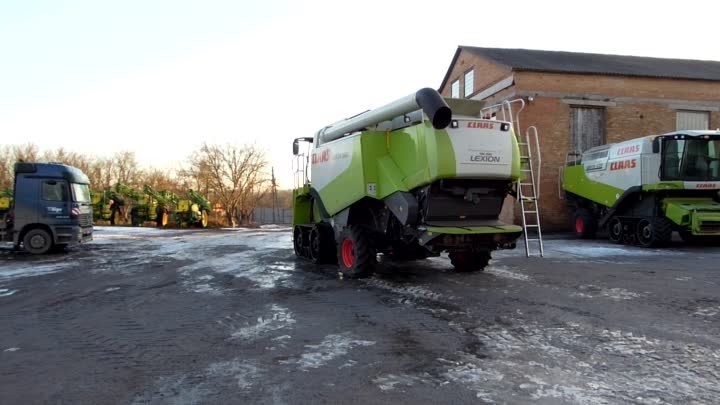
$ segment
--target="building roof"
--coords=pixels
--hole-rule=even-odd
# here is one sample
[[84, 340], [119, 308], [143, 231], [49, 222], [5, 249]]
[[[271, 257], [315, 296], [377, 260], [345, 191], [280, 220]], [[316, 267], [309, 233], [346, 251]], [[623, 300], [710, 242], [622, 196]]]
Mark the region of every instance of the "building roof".
[[713, 61], [657, 58], [632, 56], [553, 51], [518, 49], [486, 48], [463, 46], [459, 46], [442, 83], [440, 87], [442, 89], [449, 79], [450, 74], [462, 50], [476, 55], [492, 62], [506, 66], [516, 71], [526, 71], [627, 76], [695, 80], [720, 81], [720, 61]]

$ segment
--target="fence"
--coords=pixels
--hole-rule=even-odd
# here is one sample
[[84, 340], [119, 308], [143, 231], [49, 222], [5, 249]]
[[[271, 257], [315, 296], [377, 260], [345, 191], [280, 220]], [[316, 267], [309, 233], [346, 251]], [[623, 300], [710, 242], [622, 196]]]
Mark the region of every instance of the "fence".
[[255, 209], [254, 208], [252, 221], [255, 223], [262, 224], [292, 224], [292, 209], [288, 208], [281, 208], [275, 210], [275, 214], [273, 217], [273, 209], [271, 208], [260, 207]]

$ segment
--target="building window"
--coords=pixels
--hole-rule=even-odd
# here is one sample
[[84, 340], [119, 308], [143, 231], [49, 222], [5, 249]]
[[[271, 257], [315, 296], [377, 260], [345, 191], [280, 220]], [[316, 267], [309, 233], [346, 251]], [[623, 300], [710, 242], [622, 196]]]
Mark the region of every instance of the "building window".
[[471, 70], [465, 73], [464, 80], [464, 89], [465, 97], [470, 97], [474, 91], [474, 70], [471, 69]]
[[676, 130], [705, 130], [709, 129], [709, 113], [704, 111], [678, 111], [676, 119]]
[[451, 97], [454, 98], [460, 98], [460, 82], [459, 80], [455, 80], [451, 85]]

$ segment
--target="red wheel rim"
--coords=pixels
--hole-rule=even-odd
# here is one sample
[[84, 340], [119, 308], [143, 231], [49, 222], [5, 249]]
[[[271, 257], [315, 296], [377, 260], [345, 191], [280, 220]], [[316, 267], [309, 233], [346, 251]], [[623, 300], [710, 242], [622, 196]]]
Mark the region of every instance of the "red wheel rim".
[[348, 268], [352, 267], [354, 263], [354, 249], [352, 240], [348, 239], [345, 239], [342, 244], [341, 248], [343, 264]]
[[576, 219], [575, 223], [575, 227], [576, 231], [578, 234], [582, 234], [584, 230], [584, 223], [583, 219], [579, 217], [579, 218]]

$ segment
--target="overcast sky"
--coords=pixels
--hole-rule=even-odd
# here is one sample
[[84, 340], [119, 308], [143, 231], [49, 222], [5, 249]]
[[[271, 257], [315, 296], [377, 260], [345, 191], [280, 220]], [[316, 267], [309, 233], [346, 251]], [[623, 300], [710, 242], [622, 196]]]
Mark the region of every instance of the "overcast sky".
[[458, 45], [575, 51], [714, 60], [720, 60], [719, 7], [717, 2], [602, 1], [594, 2], [514, 1], [510, 2], [460, 1], [274, 1], [202, 1], [0, 0], [0, 144], [34, 142], [43, 149], [62, 147], [79, 152], [109, 156], [119, 150], [134, 150], [141, 165], [175, 169], [204, 141], [212, 143], [256, 143], [266, 150], [283, 187], [291, 187], [292, 138], [313, 135], [319, 128], [343, 118], [386, 103], [426, 86], [438, 88]]

